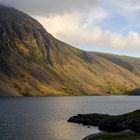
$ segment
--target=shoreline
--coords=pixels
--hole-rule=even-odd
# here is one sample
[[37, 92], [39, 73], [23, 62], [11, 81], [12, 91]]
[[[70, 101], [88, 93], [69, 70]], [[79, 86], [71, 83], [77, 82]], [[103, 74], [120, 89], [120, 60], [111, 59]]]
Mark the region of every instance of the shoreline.
[[82, 139], [83, 140], [88, 140], [97, 136], [99, 133], [93, 133], [95, 134], [91, 134]]
[[[114, 137], [121, 137], [134, 136], [137, 134], [129, 130], [126, 130], [126, 131], [115, 133], [102, 132], [91, 134], [82, 139], [83, 140], [90, 140], [94, 139], [94, 138], [98, 140], [99, 139], [101, 139], [98, 137], [106, 136], [111, 137], [109, 138]], [[103, 138], [103, 140], [104, 140], [104, 139]]]
[[68, 122], [74, 123], [81, 124], [88, 126], [93, 126], [98, 127], [99, 130], [101, 130], [101, 132], [97, 134], [92, 134], [88, 136], [81, 140], [100, 140], [102, 137], [102, 140], [124, 140], [128, 138], [128, 140], [140, 140], [140, 109], [138, 109], [138, 110], [120, 115], [99, 114], [98, 113], [86, 114], [79, 114], [68, 119]]

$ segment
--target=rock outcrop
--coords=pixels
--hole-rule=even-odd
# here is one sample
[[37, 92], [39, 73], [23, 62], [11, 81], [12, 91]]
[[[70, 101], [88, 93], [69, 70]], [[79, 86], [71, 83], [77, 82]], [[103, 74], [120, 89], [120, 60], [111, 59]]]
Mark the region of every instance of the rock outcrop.
[[70, 122], [77, 123], [85, 125], [97, 126], [100, 130], [108, 132], [120, 132], [126, 130], [130, 130], [134, 132], [140, 132], [140, 110], [136, 110], [136, 111], [129, 113], [128, 113], [121, 115], [116, 116], [103, 114], [87, 114], [83, 115], [78, 114], [77, 116], [72, 117], [67, 121]]

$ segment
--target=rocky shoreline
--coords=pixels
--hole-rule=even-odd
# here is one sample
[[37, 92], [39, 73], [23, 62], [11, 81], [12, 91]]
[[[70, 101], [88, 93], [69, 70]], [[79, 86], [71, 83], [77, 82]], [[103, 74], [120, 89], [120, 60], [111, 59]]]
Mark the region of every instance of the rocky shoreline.
[[[140, 133], [140, 110], [137, 110], [135, 111], [121, 115], [116, 115], [118, 116], [113, 115], [103, 114], [99, 114], [95, 113], [91, 114], [79, 114], [70, 118], [68, 121], [69, 122], [81, 124], [89, 126], [93, 126], [98, 127], [98, 129], [106, 133], [106, 132], [114, 135], [122, 134], [123, 136], [124, 134], [126, 135], [138, 133]], [[92, 138], [97, 135], [94, 134], [89, 136], [82, 140], [89, 140], [90, 137], [92, 137]]]
[[68, 121], [69, 122], [71, 122], [85, 125], [98, 127], [100, 129], [98, 130], [109, 132], [119, 132], [127, 130], [131, 130], [131, 131], [139, 133], [140, 131], [140, 110], [136, 110], [136, 111], [128, 113], [121, 115], [113, 116], [115, 115], [99, 114], [95, 113], [91, 114], [79, 114], [70, 118]]

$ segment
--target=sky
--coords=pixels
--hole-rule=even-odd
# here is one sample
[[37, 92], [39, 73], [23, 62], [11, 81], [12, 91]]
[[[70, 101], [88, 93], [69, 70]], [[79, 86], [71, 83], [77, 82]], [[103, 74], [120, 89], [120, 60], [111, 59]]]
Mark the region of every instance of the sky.
[[45, 29], [55, 37], [67, 43], [84, 50], [91, 51], [95, 51], [111, 53], [132, 56], [136, 57], [140, 57], [140, 15], [140, 0], [0, 0], [0, 3], [5, 5], [12, 6], [16, 8], [25, 12], [35, 18], [43, 25]]

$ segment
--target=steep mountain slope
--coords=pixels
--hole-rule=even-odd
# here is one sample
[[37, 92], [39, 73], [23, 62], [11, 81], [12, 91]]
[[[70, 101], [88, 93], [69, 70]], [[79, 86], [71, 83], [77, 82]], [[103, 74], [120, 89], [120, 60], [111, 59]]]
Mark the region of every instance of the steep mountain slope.
[[134, 89], [140, 87], [140, 65], [140, 59], [136, 58], [125, 57], [113, 55], [89, 52], [82, 51], [56, 39], [50, 34], [34, 19], [20, 11], [10, 7], [0, 6], [0, 96], [22, 96], [20, 95], [28, 96], [35, 96], [58, 95], [91, 95], [124, 94], [129, 90]]

